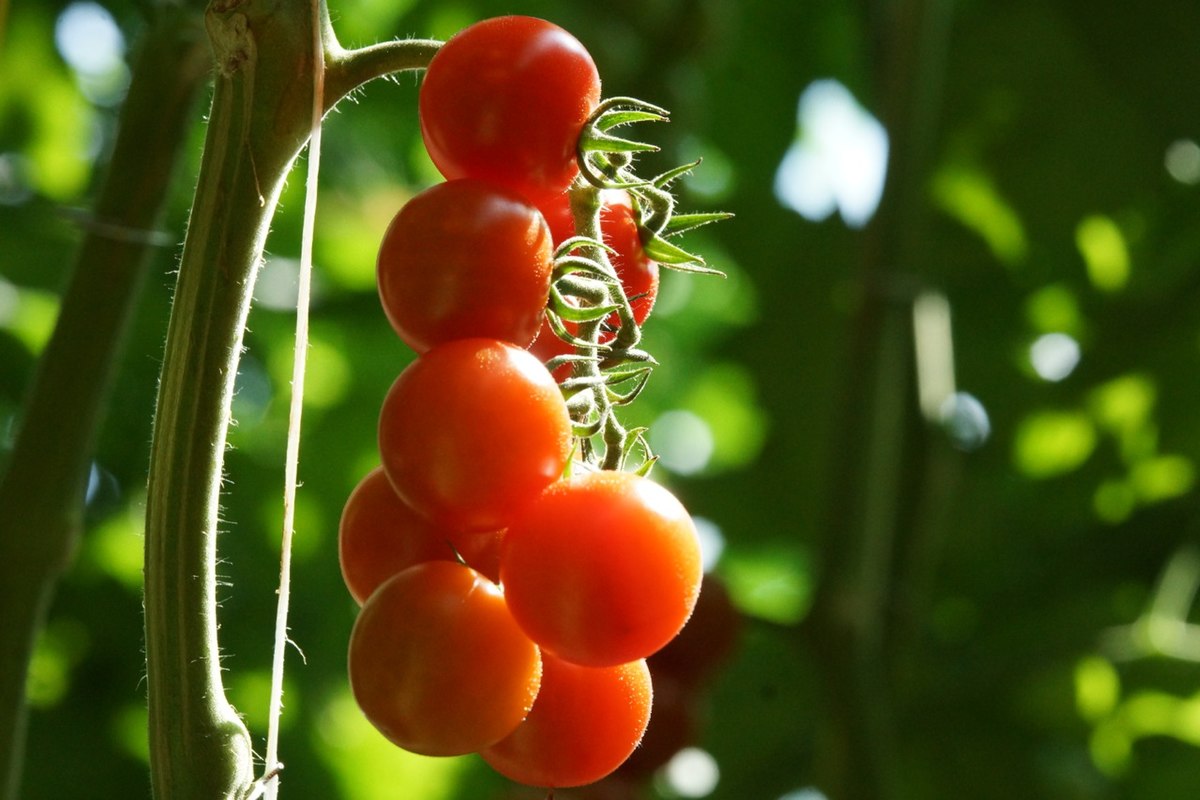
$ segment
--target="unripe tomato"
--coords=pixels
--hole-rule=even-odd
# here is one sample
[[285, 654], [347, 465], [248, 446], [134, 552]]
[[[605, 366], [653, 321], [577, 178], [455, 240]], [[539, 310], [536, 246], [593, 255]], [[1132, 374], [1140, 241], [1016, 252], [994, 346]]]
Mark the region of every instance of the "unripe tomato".
[[367, 599], [352, 631], [347, 666], [353, 695], [367, 719], [394, 744], [415, 753], [438, 756], [462, 755], [487, 747], [513, 732], [530, 711], [541, 684], [540, 652], [513, 621], [498, 586], [465, 565], [432, 560], [412, 567], [387, 580]]
[[433, 560], [456, 561], [458, 556], [491, 579], [498, 580], [498, 563], [501, 532], [463, 533], [435, 525], [417, 513], [398, 496], [381, 468], [376, 468], [360, 481], [346, 502], [339, 524], [339, 562], [346, 587], [361, 606], [374, 590], [390, 577], [415, 564]]
[[424, 353], [401, 373], [384, 399], [379, 425], [380, 454], [390, 482], [406, 502], [430, 520], [455, 530], [480, 532], [504, 529], [509, 521], [561, 475], [570, 453], [572, 440], [570, 417], [558, 386], [544, 366], [526, 350], [491, 339], [464, 339], [447, 342]]
[[452, 36], [431, 60], [420, 89], [419, 110], [422, 135], [431, 159], [446, 178], [479, 177], [508, 187], [535, 202], [566, 190], [578, 172], [575, 153], [581, 129], [600, 101], [600, 78], [591, 56], [574, 36], [548, 21], [524, 16], [504, 16], [478, 22]]
[[579, 474], [550, 486], [509, 528], [501, 551], [501, 578], [513, 616], [532, 639], [565, 660], [589, 666], [615, 665], [651, 655], [676, 635], [686, 622], [697, 600], [702, 574], [700, 550], [694, 525], [685, 508], [670, 492], [648, 479], [628, 472], [601, 471]]
[[652, 691], [650, 675], [644, 660], [603, 668], [581, 667], [544, 653], [541, 689], [529, 715], [510, 735], [480, 753], [486, 762], [509, 779], [532, 786], [559, 788], [583, 785], [599, 780], [615, 770], [634, 750], [646, 729], [650, 714]]
[[514, 193], [479, 180], [465, 179], [439, 183], [414, 197], [400, 209], [384, 235], [377, 260], [378, 287], [384, 312], [402, 340], [419, 353], [448, 340], [473, 337], [495, 338], [527, 348], [539, 331], [550, 287], [553, 254], [549, 230], [539, 211]]

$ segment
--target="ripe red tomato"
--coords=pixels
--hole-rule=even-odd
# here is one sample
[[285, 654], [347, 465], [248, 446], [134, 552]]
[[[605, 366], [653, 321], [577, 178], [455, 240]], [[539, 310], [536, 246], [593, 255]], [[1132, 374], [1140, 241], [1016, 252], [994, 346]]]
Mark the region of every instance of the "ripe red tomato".
[[522, 16], [503, 16], [475, 23], [450, 38], [431, 60], [420, 89], [419, 110], [421, 131], [431, 159], [446, 178], [478, 177], [512, 188], [534, 201], [565, 191], [578, 172], [575, 150], [582, 127], [600, 100], [600, 81], [596, 66], [585, 48], [570, 33], [545, 20]]
[[648, 479], [628, 472], [601, 471], [579, 474], [550, 486], [509, 528], [501, 551], [501, 578], [513, 616], [534, 641], [562, 658], [581, 665], [608, 666], [646, 657], [665, 645], [684, 626], [697, 600], [702, 573], [699, 545], [693, 522], [681, 503], [668, 491]]
[[376, 468], [360, 481], [345, 503], [339, 526], [339, 562], [346, 587], [361, 606], [374, 590], [390, 577], [415, 564], [433, 560], [456, 561], [456, 555], [491, 579], [498, 580], [498, 563], [501, 532], [473, 533], [466, 534], [435, 525], [418, 514], [398, 496], [381, 468]]
[[604, 668], [581, 667], [561, 660], [548, 653], [543, 653], [543, 675], [539, 694], [527, 718], [510, 735], [480, 753], [486, 762], [509, 779], [532, 786], [562, 788], [592, 783], [614, 771], [634, 750], [646, 729], [650, 714], [652, 691], [650, 674], [643, 660]]
[[383, 237], [377, 261], [378, 288], [385, 314], [402, 339], [418, 353], [451, 339], [475, 337], [497, 338], [526, 348], [537, 335], [550, 288], [553, 256], [549, 230], [539, 211], [512, 192], [478, 180], [464, 179], [437, 184], [411, 199], [398, 212]]
[[442, 756], [467, 754], [488, 746], [510, 734], [528, 714], [539, 691], [541, 672], [540, 652], [512, 620], [498, 586], [468, 567], [444, 561], [431, 561], [411, 567], [386, 581], [365, 603], [353, 629], [349, 644], [348, 671], [353, 695], [367, 719], [394, 744], [417, 754]]
[[[640, 325], [649, 317], [658, 293], [660, 277], [659, 265], [647, 257], [644, 251], [628, 191], [620, 190], [603, 190], [601, 199], [600, 228], [602, 241], [614, 251], [608, 255], [626, 295], [630, 300], [635, 321]], [[568, 194], [564, 193], [539, 206], [549, 226], [555, 246], [577, 234]], [[615, 313], [608, 318], [608, 324], [614, 328], [620, 323]], [[612, 339], [613, 333], [602, 333], [601, 341]]]
[[462, 339], [446, 343], [427, 351], [401, 373], [384, 400], [379, 426], [380, 453], [389, 480], [406, 502], [432, 521], [463, 532], [499, 530], [562, 474], [571, 450], [572, 430], [565, 402], [551, 375], [530, 352], [492, 339]]

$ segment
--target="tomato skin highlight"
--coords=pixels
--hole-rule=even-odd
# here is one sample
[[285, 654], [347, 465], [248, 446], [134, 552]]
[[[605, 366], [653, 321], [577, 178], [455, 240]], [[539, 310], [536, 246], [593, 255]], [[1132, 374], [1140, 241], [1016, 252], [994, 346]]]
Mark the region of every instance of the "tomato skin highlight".
[[361, 606], [375, 589], [389, 578], [411, 566], [431, 560], [457, 561], [456, 555], [491, 579], [498, 580], [498, 559], [502, 532], [471, 533], [466, 534], [433, 524], [416, 512], [397, 495], [381, 467], [377, 467], [362, 479], [349, 496], [340, 519], [338, 540], [339, 562], [345, 584], [352, 597]]
[[389, 740], [410, 752], [434, 756], [462, 755], [484, 748], [510, 734], [528, 714], [538, 693], [542, 675], [540, 652], [512, 620], [499, 587], [468, 567], [444, 561], [431, 561], [411, 567], [386, 581], [367, 599], [352, 630], [347, 661], [351, 690], [364, 715]]
[[571, 451], [571, 425], [566, 405], [551, 375], [533, 355], [508, 343], [487, 339], [464, 339], [448, 342], [423, 354], [400, 374], [384, 400], [379, 423], [380, 454], [390, 482], [405, 501], [430, 520], [456, 530], [484, 532], [506, 528], [509, 521], [561, 475]]
[[514, 617], [532, 640], [561, 658], [585, 666], [607, 666], [642, 659], [660, 649], [680, 631], [696, 604], [702, 575], [701, 555], [694, 525], [685, 508], [670, 492], [646, 478], [628, 472], [601, 471], [578, 474], [551, 486], [508, 528], [501, 552], [501, 580]]
[[419, 94], [420, 125], [425, 146], [434, 163], [445, 178], [481, 177], [519, 192], [535, 202], [565, 190], [578, 173], [575, 152], [581, 129], [600, 101], [600, 79], [592, 57], [574, 36], [548, 21], [526, 16], [505, 16], [480, 21], [458, 32], [441, 47], [428, 66]]
[[538, 333], [549, 292], [554, 258], [549, 230], [539, 211], [512, 192], [479, 180], [465, 179], [440, 183], [415, 196], [398, 211], [382, 239], [377, 262], [377, 282], [384, 313], [402, 339], [418, 353], [451, 339], [475, 337], [497, 338], [526, 348]]
[[563, 788], [588, 784], [599, 780], [617, 769], [638, 746], [650, 718], [653, 693], [649, 671], [643, 660], [604, 668], [583, 667], [569, 663], [543, 652], [543, 669], [541, 689], [529, 715], [510, 735], [480, 752], [483, 759], [499, 773], [517, 782], [532, 786]]

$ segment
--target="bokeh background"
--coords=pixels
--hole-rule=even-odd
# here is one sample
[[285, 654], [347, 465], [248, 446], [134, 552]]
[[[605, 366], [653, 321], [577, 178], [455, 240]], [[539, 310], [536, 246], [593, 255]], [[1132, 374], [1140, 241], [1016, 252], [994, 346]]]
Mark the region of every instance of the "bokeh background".
[[[1180, 798], [1200, 786], [1200, 539], [1196, 484], [1200, 421], [1200, 3], [1178, 0], [1098, 5], [1087, 1], [611, 0], [330, 0], [334, 26], [346, 46], [411, 35], [444, 38], [475, 19], [511, 12], [545, 16], [574, 32], [598, 61], [606, 95], [635, 95], [672, 109], [671, 124], [640, 132], [663, 147], [646, 172], [702, 156], [704, 164], [680, 186], [684, 207], [737, 215], [688, 239], [727, 279], [667, 274], [646, 342], [662, 363], [629, 416], [647, 425], [662, 460], [655, 472], [697, 515], [712, 571], [738, 611], [737, 647], [690, 702], [690, 746], [653, 775], [606, 789], [609, 797], [811, 800], [849, 798]], [[374, 82], [330, 117], [325, 130], [292, 605], [292, 640], [283, 721], [284, 797], [360, 799], [542, 798], [545, 792], [508, 786], [476, 758], [427, 760], [395, 750], [360, 719], [345, 685], [345, 646], [356, 611], [338, 572], [335, 532], [342, 502], [377, 459], [374, 432], [378, 403], [410, 355], [388, 327], [373, 290], [374, 245], [404, 199], [437, 179], [417, 135], [415, 78]], [[173, 278], [201, 152], [203, 100], [170, 201], [93, 464], [85, 534], [32, 661], [26, 798], [148, 797], [141, 615], [142, 517], [153, 404]], [[0, 2], [0, 458], [4, 458], [82, 236], [78, 221], [101, 180], [143, 23], [137, 2]], [[221, 539], [221, 642], [228, 694], [264, 746], [302, 190], [299, 172], [286, 189], [256, 293], [234, 409]]]

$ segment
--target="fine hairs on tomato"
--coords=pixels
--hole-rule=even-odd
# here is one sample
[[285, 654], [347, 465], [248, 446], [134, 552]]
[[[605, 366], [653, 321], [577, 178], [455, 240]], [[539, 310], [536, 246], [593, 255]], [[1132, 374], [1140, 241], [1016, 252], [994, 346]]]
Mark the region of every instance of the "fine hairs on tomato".
[[569, 663], [543, 651], [543, 674], [539, 694], [527, 718], [510, 735], [481, 752], [483, 759], [501, 774], [519, 783], [550, 788], [566, 788], [595, 782], [616, 770], [636, 748], [645, 731], [650, 717], [653, 694], [649, 670], [643, 660], [604, 668], [583, 667]]
[[578, 173], [576, 146], [581, 130], [600, 100], [600, 78], [591, 56], [574, 36], [548, 21], [524, 16], [504, 16], [476, 22], [450, 38], [431, 60], [422, 83], [419, 97], [420, 127], [428, 153], [442, 175], [449, 179], [468, 177], [482, 178], [513, 189], [535, 202], [566, 190]]
[[459, 531], [492, 531], [507, 528], [509, 521], [561, 475], [570, 453], [572, 438], [571, 422], [561, 392], [544, 365], [528, 352], [505, 342], [488, 339], [461, 339], [442, 344], [421, 355], [400, 374], [385, 398], [379, 420], [379, 450], [388, 479], [407, 503], [434, 522]]
[[541, 658], [538, 649], [513, 622], [498, 586], [465, 565], [432, 560], [409, 568], [387, 580], [369, 597], [355, 623], [349, 644], [348, 669], [352, 693], [367, 719], [392, 742], [411, 752], [434, 756], [461, 755], [477, 751], [510, 734], [527, 715], [540, 688]]
[[382, 469], [377, 467], [361, 480], [346, 502], [339, 524], [339, 561], [343, 577], [350, 594], [361, 606], [377, 587], [390, 577], [415, 564], [433, 560], [456, 561], [460, 558], [493, 580], [498, 579], [498, 561], [502, 532], [463, 533], [436, 525], [417, 513], [397, 495]]
[[660, 649], [680, 631], [696, 604], [702, 576], [701, 556], [695, 527], [685, 508], [670, 492], [648, 479], [626, 471], [582, 472], [551, 486], [509, 527], [501, 551], [501, 579], [512, 614], [529, 636], [544, 648], [573, 663], [591, 666], [608, 666], [643, 658]]
[[553, 254], [550, 232], [540, 212], [511, 191], [474, 179], [460, 179], [437, 184], [414, 197], [399, 210], [383, 237], [377, 261], [378, 289], [385, 314], [401, 338], [415, 351], [422, 352], [445, 341], [471, 337], [495, 338], [527, 348], [539, 331], [550, 288]]

